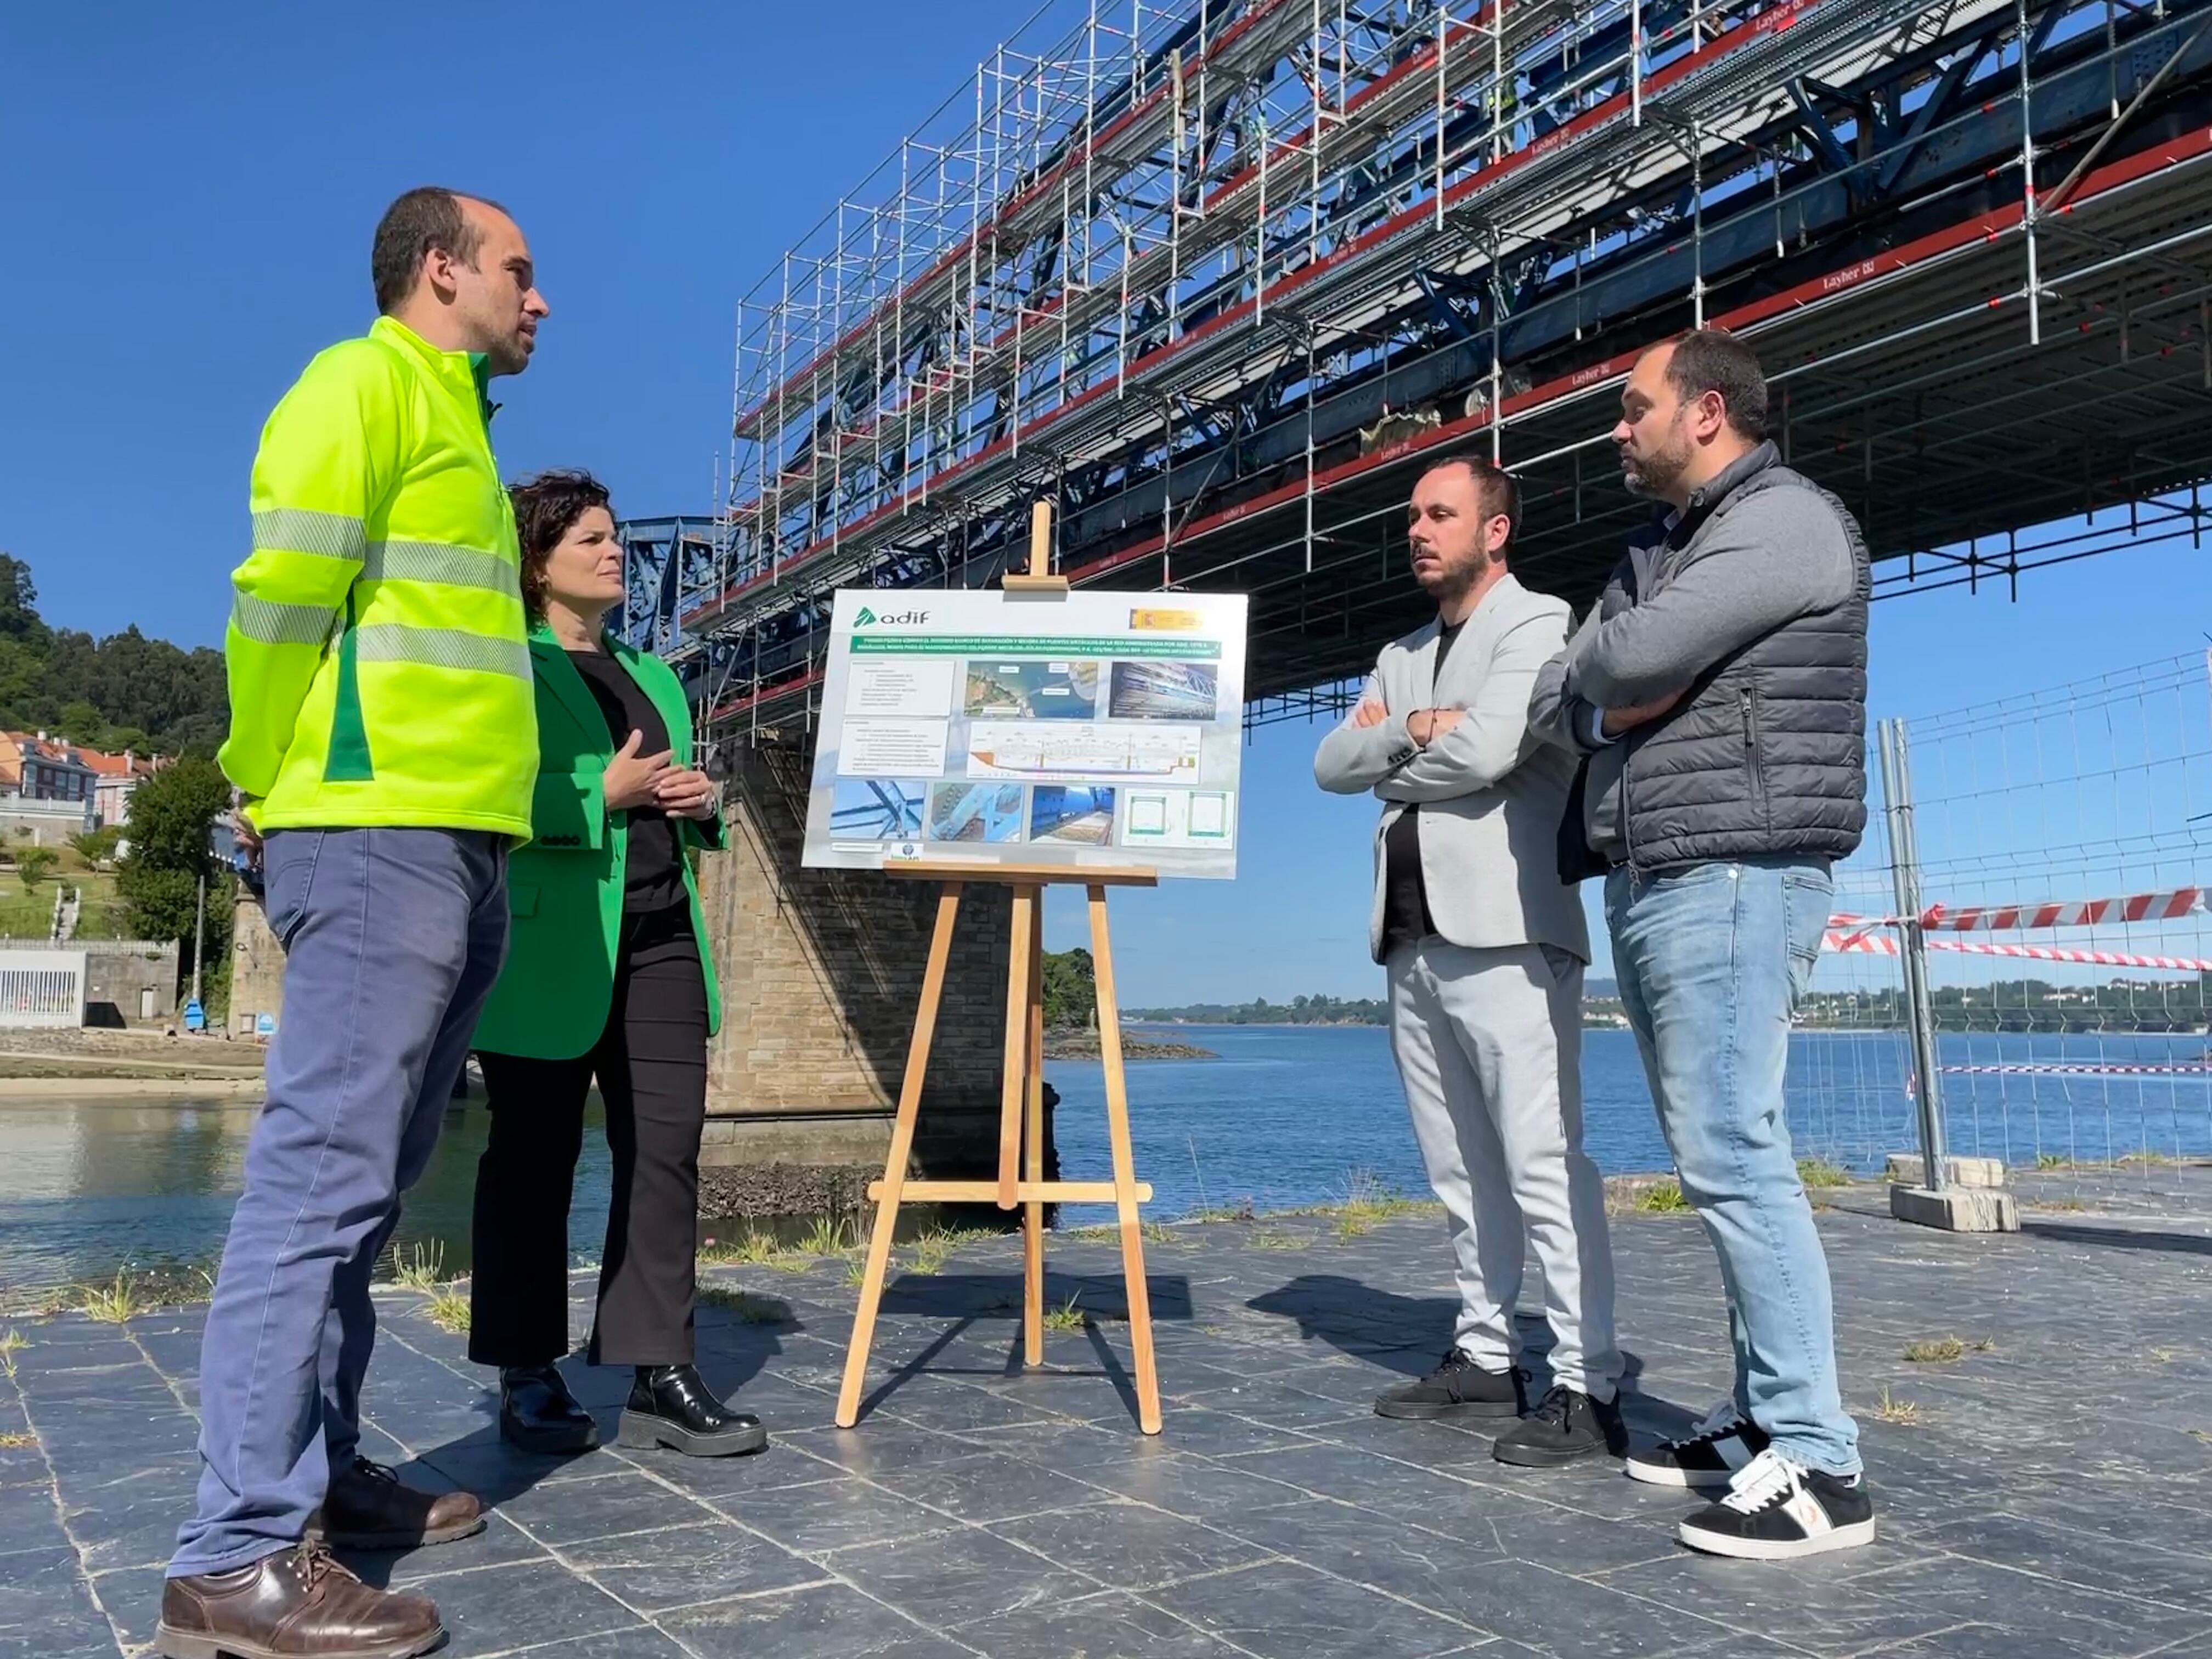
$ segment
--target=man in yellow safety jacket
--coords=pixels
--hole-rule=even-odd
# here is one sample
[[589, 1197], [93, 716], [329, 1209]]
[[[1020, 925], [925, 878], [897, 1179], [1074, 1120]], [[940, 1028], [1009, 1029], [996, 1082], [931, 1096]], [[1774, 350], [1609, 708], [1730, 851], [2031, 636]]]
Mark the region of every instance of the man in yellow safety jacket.
[[521, 229], [492, 202], [422, 188], [398, 198], [377, 228], [371, 259], [380, 316], [368, 333], [318, 355], [268, 420], [252, 477], [253, 551], [239, 570], [226, 645], [232, 724], [220, 757], [261, 845], [267, 918], [286, 952], [283, 1019], [203, 1341], [198, 1502], [170, 1565], [156, 1645], [175, 1659], [224, 1652], [404, 1659], [441, 1640], [440, 1616], [428, 1601], [368, 1588], [329, 1557], [327, 1546], [397, 1548], [467, 1536], [484, 1524], [476, 1498], [415, 1491], [359, 1454], [358, 1398], [374, 1334], [369, 1277], [398, 1219], [400, 1194], [422, 1173], [506, 945], [507, 848], [529, 836], [538, 748], [514, 526], [489, 440], [489, 378], [525, 369], [545, 306]]

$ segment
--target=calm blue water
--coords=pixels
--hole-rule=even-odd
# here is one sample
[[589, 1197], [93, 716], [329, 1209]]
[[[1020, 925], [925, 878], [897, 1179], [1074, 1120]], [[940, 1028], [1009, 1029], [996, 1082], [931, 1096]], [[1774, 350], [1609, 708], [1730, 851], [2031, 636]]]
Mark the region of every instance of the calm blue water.
[[[1215, 1050], [1213, 1060], [1133, 1062], [1129, 1073], [1137, 1172], [1156, 1188], [1151, 1213], [1168, 1219], [1200, 1206], [1247, 1200], [1264, 1209], [1341, 1199], [1357, 1170], [1415, 1195], [1425, 1188], [1384, 1033], [1379, 1027], [1166, 1027], [1158, 1035]], [[33, 1286], [112, 1273], [120, 1265], [205, 1262], [219, 1253], [255, 1111], [250, 1104], [0, 1099], [0, 1303]], [[1957, 1074], [1944, 1077], [1950, 1150], [2032, 1165], [2039, 1153], [2098, 1162], [2148, 1151], [2173, 1157], [2212, 1155], [2212, 1078]], [[1807, 1033], [1794, 1036], [1788, 1093], [1797, 1149], [1870, 1172], [1888, 1152], [1917, 1148], [1905, 1041], [1899, 1033]], [[1667, 1169], [1632, 1036], [1624, 1030], [1584, 1034], [1587, 1145], [1608, 1174]], [[2002, 1065], [2203, 1066], [2205, 1037], [1960, 1036], [1942, 1040], [1945, 1067]], [[450, 1267], [465, 1266], [470, 1199], [487, 1119], [481, 1103], [451, 1112], [437, 1157], [409, 1201], [400, 1241], [442, 1245]], [[1047, 1066], [1062, 1100], [1056, 1127], [1067, 1175], [1097, 1179], [1109, 1174], [1099, 1065], [1069, 1060]], [[596, 1255], [605, 1215], [609, 1164], [594, 1113], [579, 1172], [570, 1240], [580, 1254]]]

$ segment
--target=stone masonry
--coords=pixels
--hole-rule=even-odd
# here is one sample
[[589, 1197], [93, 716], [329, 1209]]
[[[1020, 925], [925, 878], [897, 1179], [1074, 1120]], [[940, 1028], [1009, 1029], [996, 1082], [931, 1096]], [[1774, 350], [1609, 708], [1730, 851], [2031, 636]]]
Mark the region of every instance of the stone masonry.
[[[934, 883], [801, 867], [810, 744], [788, 736], [726, 746], [727, 848], [700, 861], [702, 898], [723, 992], [724, 1023], [710, 1054], [708, 1188], [721, 1213], [845, 1207], [822, 1187], [826, 1171], [850, 1177], [833, 1183], [848, 1201], [867, 1173], [879, 1173], [912, 1030], [939, 890]], [[1008, 890], [988, 884], [967, 887], [927, 1072], [915, 1164], [933, 1176], [981, 1174], [995, 1157], [1010, 914]]]

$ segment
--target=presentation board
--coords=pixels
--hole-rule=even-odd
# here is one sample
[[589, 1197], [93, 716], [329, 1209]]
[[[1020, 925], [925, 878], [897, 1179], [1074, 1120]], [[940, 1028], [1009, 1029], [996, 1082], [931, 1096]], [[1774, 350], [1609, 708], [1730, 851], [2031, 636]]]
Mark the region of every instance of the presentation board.
[[803, 858], [812, 867], [877, 868], [898, 861], [1065, 864], [1072, 869], [1146, 866], [1165, 875], [1225, 878], [1235, 875], [1247, 608], [1243, 595], [848, 589], [836, 593]]

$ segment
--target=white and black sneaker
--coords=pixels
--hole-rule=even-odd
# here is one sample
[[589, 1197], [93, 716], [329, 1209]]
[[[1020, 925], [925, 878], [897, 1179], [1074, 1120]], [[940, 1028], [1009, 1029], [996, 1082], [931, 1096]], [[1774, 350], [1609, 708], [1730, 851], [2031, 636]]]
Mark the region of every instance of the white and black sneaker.
[[1742, 1414], [1732, 1397], [1720, 1402], [1686, 1435], [1632, 1454], [1626, 1461], [1626, 1472], [1631, 1478], [1650, 1484], [1699, 1489], [1729, 1486], [1737, 1474], [1768, 1448], [1768, 1436]]
[[1779, 1560], [1866, 1545], [1873, 1540], [1875, 1528], [1871, 1498], [1863, 1477], [1840, 1478], [1806, 1468], [1770, 1446], [1739, 1472], [1725, 1498], [1680, 1523], [1679, 1535], [1683, 1544], [1702, 1552], [1747, 1559]]

